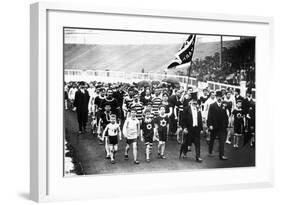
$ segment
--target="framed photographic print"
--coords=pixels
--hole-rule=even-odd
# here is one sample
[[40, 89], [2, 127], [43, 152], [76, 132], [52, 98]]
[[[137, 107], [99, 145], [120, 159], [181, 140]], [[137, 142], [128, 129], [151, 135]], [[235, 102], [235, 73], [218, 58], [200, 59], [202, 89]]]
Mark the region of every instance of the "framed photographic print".
[[93, 5], [83, 5], [52, 3], [36, 3], [31, 6], [31, 126], [31, 169], [30, 196], [32, 200], [39, 201], [82, 199], [158, 193], [178, 193], [191, 191], [214, 190], [273, 186], [273, 168], [272, 153], [273, 137], [269, 128], [271, 116], [266, 107], [271, 107], [268, 95], [271, 83], [263, 84], [270, 75], [273, 42], [272, 29], [273, 20], [268, 17], [239, 16], [175, 11], [138, 10], [114, 8], [97, 8]]

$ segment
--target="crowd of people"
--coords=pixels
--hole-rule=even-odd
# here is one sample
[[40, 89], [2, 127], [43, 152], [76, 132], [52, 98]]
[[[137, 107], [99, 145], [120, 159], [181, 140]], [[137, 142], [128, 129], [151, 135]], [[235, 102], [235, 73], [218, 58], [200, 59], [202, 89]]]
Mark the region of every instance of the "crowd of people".
[[208, 56], [207, 55], [205, 59], [195, 59], [192, 63], [192, 69], [189, 76], [197, 78], [199, 80], [204, 82], [209, 81], [213, 81], [227, 84], [236, 85], [240, 85], [240, 81], [245, 80], [254, 87], [255, 85], [255, 69], [254, 62], [250, 62], [244, 63], [245, 65], [237, 67], [234, 66], [234, 64], [225, 60], [227, 62], [223, 62], [221, 66], [219, 64], [219, 60], [216, 54], [219, 54], [217, 53], [213, 56]]
[[190, 76], [194, 77], [201, 81], [213, 81], [227, 84], [236, 85], [240, 85], [240, 80], [246, 80], [250, 87], [255, 87], [255, 38], [250, 38], [248, 39], [240, 40], [238, 44], [234, 46], [227, 46], [223, 47], [222, 52], [221, 65], [220, 62], [220, 53], [216, 52], [212, 55], [208, 55], [201, 59], [197, 58], [192, 61], [192, 69], [190, 72]]
[[[228, 160], [224, 153], [224, 147], [225, 143], [232, 144], [234, 148], [238, 149], [240, 145], [249, 143], [252, 148], [255, 142], [255, 102], [252, 98], [251, 89], [247, 90], [245, 98], [240, 95], [240, 90], [231, 88], [219, 90], [211, 90], [207, 88], [200, 90], [190, 87], [185, 88], [181, 87], [176, 87], [171, 84], [154, 84], [146, 86], [138, 86], [138, 84], [121, 83], [85, 82], [69, 82], [65, 84], [64, 96], [65, 98], [65, 109], [77, 112], [78, 129], [79, 135], [88, 132], [92, 132], [100, 144], [105, 146], [106, 157], [112, 164], [116, 163], [116, 154], [120, 140], [125, 140], [126, 145], [124, 155], [125, 160], [129, 160], [129, 151], [132, 147], [133, 158], [134, 164], [139, 164], [138, 155], [138, 144], [143, 142], [146, 148], [145, 150], [146, 162], [150, 162], [151, 158], [152, 146], [157, 144], [158, 159], [166, 159], [165, 150], [166, 143], [172, 140], [177, 140], [180, 145], [179, 157], [186, 157], [191, 148], [194, 143], [196, 156], [195, 157], [196, 162], [203, 162], [200, 153], [201, 148], [200, 144], [201, 138], [204, 138], [208, 144], [208, 151], [210, 156], [213, 156], [213, 147], [215, 139], [218, 139], [219, 145], [219, 160]], [[244, 143], [239, 143], [240, 138], [244, 140]], [[91, 129], [88, 128], [90, 124]]]

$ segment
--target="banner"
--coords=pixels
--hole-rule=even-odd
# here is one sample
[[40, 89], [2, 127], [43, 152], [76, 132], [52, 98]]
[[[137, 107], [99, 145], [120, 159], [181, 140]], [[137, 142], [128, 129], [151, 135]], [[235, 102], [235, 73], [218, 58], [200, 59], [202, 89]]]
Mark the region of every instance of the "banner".
[[173, 68], [179, 65], [191, 62], [194, 50], [195, 41], [196, 37], [196, 35], [189, 35], [188, 39], [185, 41], [180, 49], [175, 55], [175, 59], [173, 60], [172, 61], [167, 68], [169, 68], [167, 69]]

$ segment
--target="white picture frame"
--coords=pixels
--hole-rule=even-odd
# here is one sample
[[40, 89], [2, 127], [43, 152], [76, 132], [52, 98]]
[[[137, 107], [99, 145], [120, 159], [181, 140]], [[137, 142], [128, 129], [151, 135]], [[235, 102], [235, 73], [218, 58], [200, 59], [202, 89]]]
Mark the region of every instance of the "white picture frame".
[[[53, 3], [39, 2], [31, 5], [30, 20], [30, 119], [30, 198], [38, 202], [45, 201], [83, 199], [90, 199], [120, 196], [165, 193], [179, 193], [191, 191], [218, 190], [240, 188], [263, 187], [273, 186], [273, 132], [270, 128], [270, 123], [272, 110], [263, 109], [272, 105], [269, 99], [270, 82], [267, 86], [262, 85], [262, 79], [269, 78], [269, 72], [261, 69], [265, 67], [273, 72], [272, 60], [273, 40], [273, 19], [269, 17], [247, 16], [207, 13], [175, 11], [137, 10], [121, 8], [98, 8], [94, 5], [63, 3]], [[146, 174], [110, 175], [64, 178], [63, 173], [62, 155], [63, 151], [62, 106], [63, 101], [62, 92], [58, 87], [62, 86], [63, 69], [62, 64], [62, 44], [57, 43], [62, 41], [62, 32], [59, 33], [63, 26], [84, 27], [88, 28], [97, 27], [111, 28], [113, 26], [120, 29], [169, 31], [169, 29], [184, 31], [194, 33], [244, 35], [256, 36], [256, 64], [257, 72], [256, 76], [257, 86], [256, 96], [257, 102], [257, 125], [256, 166], [252, 168], [241, 168], [181, 171], [168, 173]], [[104, 184], [110, 180], [117, 184], [116, 190], [106, 190]], [[156, 182], [147, 187], [144, 178]], [[188, 183], [177, 183], [185, 177]], [[195, 25], [185, 29], [180, 25]], [[269, 120], [263, 122], [265, 118]], [[161, 179], [165, 178], [165, 183]]]

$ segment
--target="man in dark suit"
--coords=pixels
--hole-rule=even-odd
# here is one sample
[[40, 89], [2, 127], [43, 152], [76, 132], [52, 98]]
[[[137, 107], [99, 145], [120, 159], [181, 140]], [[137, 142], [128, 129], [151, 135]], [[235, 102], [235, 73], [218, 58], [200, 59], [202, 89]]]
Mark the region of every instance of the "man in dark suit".
[[186, 155], [188, 147], [192, 145], [193, 142], [195, 146], [196, 157], [196, 161], [200, 163], [203, 161], [200, 157], [200, 134], [203, 130], [202, 117], [201, 112], [199, 108], [197, 103], [198, 101], [197, 96], [197, 92], [193, 92], [192, 94], [191, 92], [191, 103], [189, 106], [185, 106], [183, 112], [183, 121], [182, 123], [184, 136], [182, 145], [181, 146], [181, 153], [182, 151], [184, 155]]
[[75, 94], [74, 105], [75, 108], [77, 113], [77, 118], [79, 126], [79, 133], [85, 132], [86, 130], [86, 126], [88, 119], [88, 105], [90, 96], [89, 95], [88, 91], [86, 90], [85, 83], [83, 82], [81, 82], [78, 90]]
[[246, 97], [242, 103], [242, 107], [243, 113], [245, 117], [246, 123], [244, 139], [244, 145], [247, 144], [248, 141], [251, 140], [251, 144], [250, 142], [251, 148], [254, 144], [252, 143], [254, 143], [255, 127], [255, 103], [252, 97], [252, 92], [251, 88], [248, 88], [246, 92]]
[[241, 89], [237, 88], [235, 90], [235, 102], [236, 104], [237, 100], [241, 100], [243, 103], [244, 98], [240, 95], [240, 90]]
[[175, 115], [174, 110], [174, 109], [177, 105], [178, 107], [178, 102], [180, 101], [181, 95], [181, 91], [177, 89], [174, 90], [175, 94], [170, 96], [168, 100], [169, 104], [169, 106], [173, 108], [173, 112], [171, 116], [170, 115], [170, 120], [169, 124], [170, 128], [170, 133], [168, 134], [172, 135], [176, 133], [177, 132], [179, 119], [175, 119], [176, 114], [178, 114], [177, 112]]
[[228, 122], [228, 117], [226, 109], [223, 105], [222, 100], [222, 92], [217, 90], [216, 95], [216, 102], [212, 103], [209, 108], [207, 121], [207, 125], [211, 133], [209, 147], [209, 152], [210, 156], [212, 155], [213, 147], [215, 138], [218, 137], [219, 141], [219, 156], [221, 160], [227, 160], [227, 157], [224, 156], [224, 145], [227, 132]]

